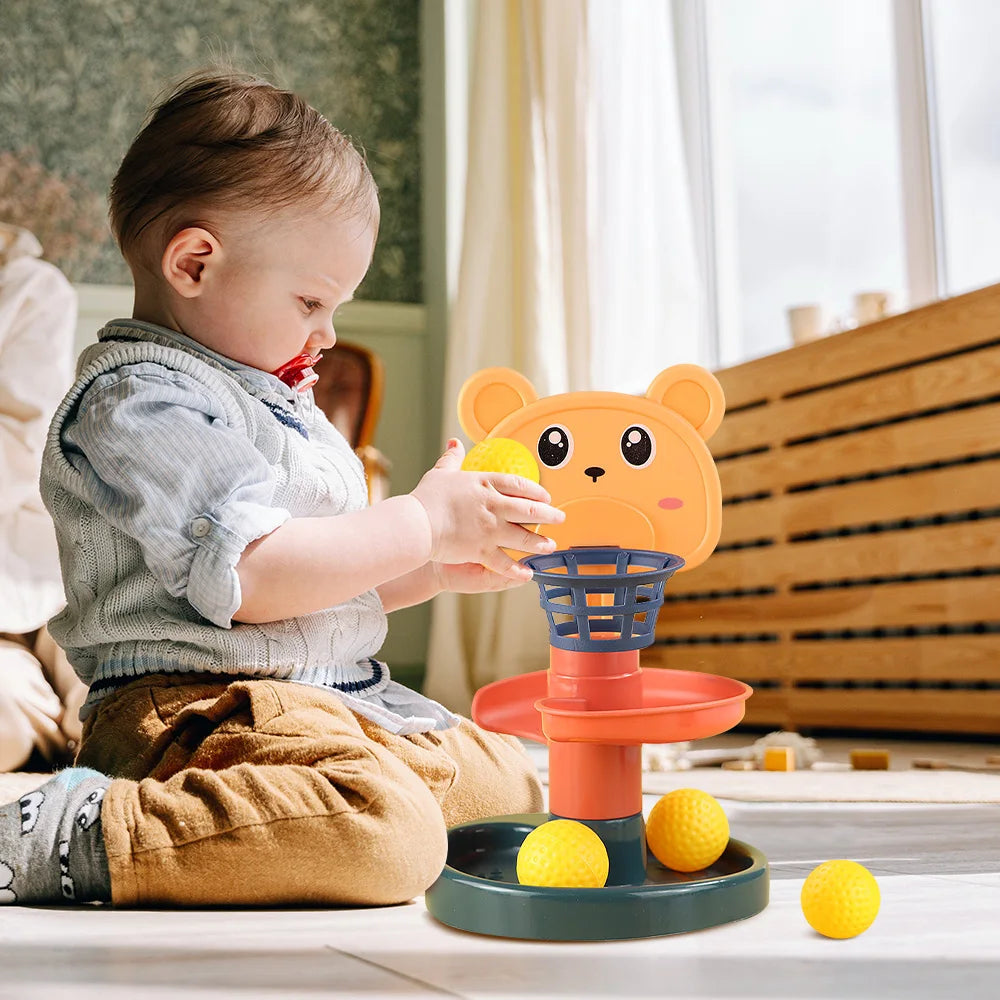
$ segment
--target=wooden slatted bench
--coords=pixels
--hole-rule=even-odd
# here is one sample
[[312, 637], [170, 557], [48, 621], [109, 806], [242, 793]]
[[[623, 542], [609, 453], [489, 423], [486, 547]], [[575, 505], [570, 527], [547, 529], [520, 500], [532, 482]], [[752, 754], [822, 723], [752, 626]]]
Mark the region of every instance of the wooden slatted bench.
[[719, 468], [724, 497], [722, 537], [716, 552], [702, 566], [673, 578], [657, 626], [657, 643], [644, 653], [644, 664], [714, 672], [745, 680], [756, 688], [748, 707], [747, 724], [793, 728], [845, 728], [1000, 734], [1000, 286], [995, 286], [718, 372], [727, 397], [727, 417], [710, 443]]

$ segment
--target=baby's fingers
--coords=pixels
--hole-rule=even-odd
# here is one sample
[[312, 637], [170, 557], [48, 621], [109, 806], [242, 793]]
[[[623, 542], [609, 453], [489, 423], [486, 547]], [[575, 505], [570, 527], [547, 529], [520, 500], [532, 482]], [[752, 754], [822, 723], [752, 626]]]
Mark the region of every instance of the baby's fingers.
[[516, 524], [511, 526], [502, 543], [503, 548], [523, 552], [535, 554], [549, 554], [555, 550], [556, 544], [552, 539], [528, 530]]
[[532, 579], [533, 574], [530, 568], [517, 562], [500, 549], [494, 549], [483, 564], [489, 569], [503, 577], [522, 583]]
[[565, 519], [565, 512], [547, 503], [511, 497], [506, 499], [498, 512], [509, 522], [515, 524], [561, 524]]
[[549, 503], [551, 499], [550, 494], [541, 485], [521, 476], [497, 473], [488, 473], [483, 479], [504, 496], [520, 497], [545, 503]]

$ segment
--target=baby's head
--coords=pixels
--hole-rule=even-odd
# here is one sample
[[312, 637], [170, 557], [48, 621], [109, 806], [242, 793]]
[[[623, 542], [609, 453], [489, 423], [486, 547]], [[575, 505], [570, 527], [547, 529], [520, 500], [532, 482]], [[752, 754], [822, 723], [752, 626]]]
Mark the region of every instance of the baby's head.
[[135, 316], [180, 331], [219, 353], [269, 372], [301, 353], [316, 353], [334, 342], [332, 316], [337, 307], [352, 297], [370, 264], [379, 218], [377, 189], [364, 159], [347, 138], [298, 96], [249, 75], [201, 73], [184, 81], [158, 106], [129, 149], [111, 186], [110, 223], [136, 285]]

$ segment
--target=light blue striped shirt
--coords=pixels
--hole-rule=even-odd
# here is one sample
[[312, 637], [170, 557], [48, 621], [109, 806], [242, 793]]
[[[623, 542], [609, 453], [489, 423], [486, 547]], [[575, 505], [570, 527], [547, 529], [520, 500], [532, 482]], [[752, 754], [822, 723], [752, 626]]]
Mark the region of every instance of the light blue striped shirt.
[[386, 666], [374, 658], [386, 636], [386, 616], [374, 589], [330, 609], [279, 622], [258, 624], [232, 622], [242, 600], [236, 566], [246, 545], [294, 517], [331, 516], [366, 506], [367, 490], [360, 460], [313, 402], [312, 393], [297, 394], [274, 376], [215, 354], [184, 335], [135, 320], [118, 320], [102, 329], [99, 342], [81, 355], [76, 382], [53, 419], [43, 462], [41, 490], [56, 527], [68, 606], [49, 625], [81, 677], [92, 686], [85, 713], [109, 691], [136, 676], [157, 672], [202, 672], [283, 678], [332, 688], [356, 711], [400, 734], [448, 727], [458, 719], [441, 706], [391, 681]]

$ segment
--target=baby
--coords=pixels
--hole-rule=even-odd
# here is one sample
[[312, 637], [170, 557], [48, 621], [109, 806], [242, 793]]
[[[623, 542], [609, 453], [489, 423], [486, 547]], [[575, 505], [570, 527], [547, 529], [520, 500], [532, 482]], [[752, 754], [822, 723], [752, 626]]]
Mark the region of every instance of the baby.
[[519, 585], [532, 575], [502, 550], [551, 551], [555, 544], [522, 525], [562, 521], [544, 489], [519, 477], [460, 471], [463, 447], [455, 440], [412, 492], [368, 507], [362, 464], [312, 400], [310, 363], [335, 341], [333, 313], [351, 297], [369, 268], [378, 220], [377, 190], [364, 161], [348, 140], [300, 98], [252, 77], [202, 74], [186, 81], [157, 107], [122, 161], [111, 191], [111, 225], [135, 281], [134, 318], [109, 323], [80, 359], [77, 379], [53, 419], [43, 463], [42, 492], [58, 534], [67, 605], [49, 627], [89, 689], [77, 764], [0, 812], [0, 902], [111, 901], [117, 905], [389, 904], [409, 899], [431, 885], [445, 862], [447, 826], [487, 815], [537, 811], [542, 801], [535, 770], [515, 739], [491, 734], [391, 680], [386, 665], [375, 658], [386, 634], [386, 614], [448, 590], [472, 592]]

